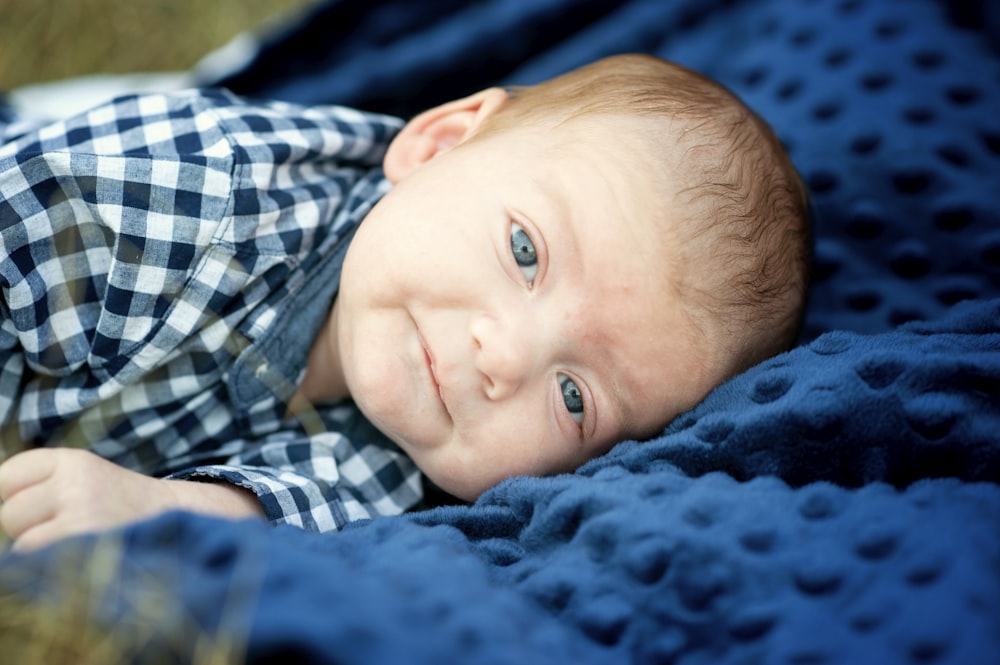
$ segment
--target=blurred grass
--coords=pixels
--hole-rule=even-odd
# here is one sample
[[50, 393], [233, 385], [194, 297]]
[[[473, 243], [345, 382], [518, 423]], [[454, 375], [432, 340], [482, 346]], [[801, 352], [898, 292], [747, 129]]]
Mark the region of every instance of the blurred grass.
[[314, 2], [310, 0], [0, 0], [0, 89], [9, 90], [23, 85], [93, 73], [118, 73], [186, 70], [208, 52], [223, 45], [240, 32], [254, 29]]

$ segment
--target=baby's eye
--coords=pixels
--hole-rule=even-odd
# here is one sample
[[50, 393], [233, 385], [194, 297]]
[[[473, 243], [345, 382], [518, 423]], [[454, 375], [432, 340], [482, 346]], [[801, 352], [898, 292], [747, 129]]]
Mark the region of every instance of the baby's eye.
[[510, 240], [512, 253], [515, 260], [526, 280], [530, 283], [532, 283], [537, 273], [538, 263], [537, 254], [534, 245], [529, 236], [521, 226], [512, 222]]
[[582, 424], [584, 411], [583, 397], [581, 391], [574, 381], [567, 376], [561, 373], [557, 375], [564, 404], [573, 419], [578, 425]]

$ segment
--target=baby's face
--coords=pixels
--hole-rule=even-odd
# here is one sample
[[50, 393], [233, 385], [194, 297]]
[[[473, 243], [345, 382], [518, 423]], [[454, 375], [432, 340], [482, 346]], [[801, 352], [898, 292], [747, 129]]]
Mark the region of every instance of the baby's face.
[[622, 439], [649, 435], [702, 398], [714, 380], [691, 341], [691, 328], [664, 277], [663, 265], [673, 260], [650, 214], [670, 215], [669, 204], [653, 194], [653, 184], [624, 147], [613, 120], [599, 124], [575, 121], [554, 132], [528, 128], [478, 138], [431, 159], [402, 181], [375, 207], [360, 227], [346, 257], [333, 320], [345, 380], [352, 397], [368, 418], [408, 453], [431, 480], [457, 496], [470, 499], [507, 476], [568, 471]]

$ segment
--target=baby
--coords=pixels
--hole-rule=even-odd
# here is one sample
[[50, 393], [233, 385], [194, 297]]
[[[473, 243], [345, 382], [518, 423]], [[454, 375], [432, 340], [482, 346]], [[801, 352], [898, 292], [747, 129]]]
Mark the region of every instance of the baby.
[[[420, 474], [450, 494], [469, 501], [508, 476], [568, 472], [623, 439], [647, 439], [729, 377], [793, 344], [805, 298], [810, 243], [805, 189], [771, 130], [731, 94], [700, 75], [649, 56], [614, 56], [534, 87], [486, 90], [423, 112], [399, 129], [394, 119], [342, 109], [250, 104], [222, 93], [190, 94], [181, 106], [164, 97], [132, 98], [89, 113], [84, 128], [59, 123], [0, 148], [0, 218], [3, 298], [0, 337], [0, 405], [5, 450], [31, 448], [0, 465], [0, 524], [20, 548], [32, 548], [76, 532], [106, 528], [180, 508], [235, 518], [256, 515], [317, 530], [337, 529], [350, 520], [407, 510], [420, 501]], [[162, 152], [197, 155], [162, 166]], [[177, 213], [149, 215], [166, 198]], [[114, 178], [92, 172], [110, 163]]]

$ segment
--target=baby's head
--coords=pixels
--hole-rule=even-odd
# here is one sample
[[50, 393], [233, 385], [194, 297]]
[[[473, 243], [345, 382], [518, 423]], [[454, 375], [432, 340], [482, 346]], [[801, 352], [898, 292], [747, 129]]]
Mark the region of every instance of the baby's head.
[[348, 252], [330, 326], [330, 344], [350, 394], [368, 418], [401, 446], [433, 482], [459, 497], [472, 498], [506, 476], [568, 471], [623, 439], [651, 437], [728, 377], [790, 346], [795, 339], [806, 289], [809, 239], [805, 190], [771, 130], [732, 95], [698, 74], [647, 56], [620, 56], [604, 60], [535, 87], [507, 91], [493, 88], [425, 112], [408, 123], [389, 149], [383, 167], [395, 186], [363, 221]]

